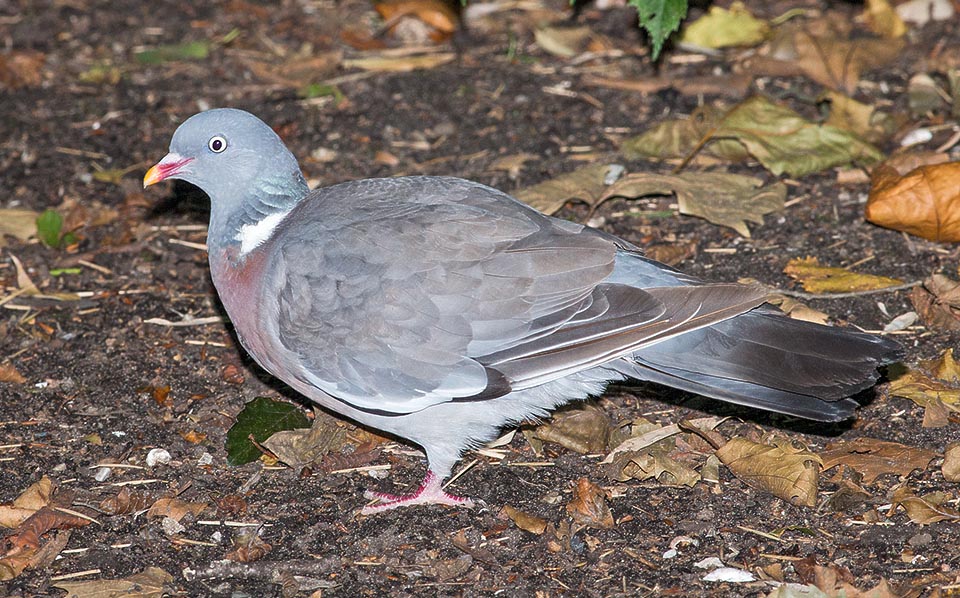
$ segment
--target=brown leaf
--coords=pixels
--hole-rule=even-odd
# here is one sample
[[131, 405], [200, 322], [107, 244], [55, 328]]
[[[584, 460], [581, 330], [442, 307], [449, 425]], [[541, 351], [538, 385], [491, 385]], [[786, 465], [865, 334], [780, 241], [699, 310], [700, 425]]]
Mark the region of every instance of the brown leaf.
[[544, 442], [556, 443], [580, 454], [599, 453], [607, 450], [613, 426], [605, 412], [597, 406], [590, 403], [579, 403], [556, 411], [548, 422], [524, 433], [528, 438], [532, 437]]
[[441, 33], [451, 34], [456, 31], [459, 19], [451, 4], [440, 0], [389, 0], [375, 4], [374, 8], [385, 20], [395, 22], [405, 16], [413, 16]]
[[0, 247], [5, 247], [7, 244], [6, 236], [12, 236], [21, 240], [26, 240], [35, 234], [37, 230], [36, 224], [36, 220], [39, 214], [33, 210], [14, 208], [0, 210]]
[[786, 186], [780, 182], [767, 186], [762, 186], [762, 179], [735, 174], [725, 173], [699, 172], [676, 175], [662, 175], [643, 173], [629, 175], [611, 186], [599, 199], [598, 203], [615, 196], [634, 198], [649, 195], [663, 195], [676, 194], [680, 212], [684, 214], [701, 217], [713, 223], [732, 228], [745, 237], [750, 237], [747, 221], [762, 224], [764, 214], [783, 209], [787, 191]]
[[347, 431], [339, 421], [321, 411], [317, 411], [314, 421], [311, 427], [307, 429], [284, 430], [273, 434], [261, 444], [275, 455], [282, 462], [293, 469], [298, 470], [321, 459], [329, 453], [341, 450], [347, 441]]
[[19, 526], [37, 511], [51, 503], [51, 498], [55, 490], [54, 482], [48, 476], [44, 476], [25, 490], [9, 505], [0, 505], [0, 525], [9, 528], [14, 528]]
[[147, 511], [147, 518], [170, 518], [178, 522], [189, 513], [198, 516], [207, 507], [207, 503], [199, 502], [190, 502], [171, 497], [157, 499]]
[[902, 284], [900, 280], [875, 275], [855, 273], [844, 268], [822, 266], [816, 257], [792, 258], [784, 269], [784, 273], [798, 281], [802, 284], [805, 291], [813, 293], [843, 292], [879, 289]]
[[916, 469], [924, 470], [932, 459], [937, 456], [935, 452], [894, 442], [883, 441], [871, 438], [862, 437], [851, 441], [838, 442], [829, 444], [824, 452], [820, 453], [824, 471], [841, 464], [851, 467], [862, 475], [864, 483], [871, 484], [882, 474], [892, 474], [906, 476]]
[[945, 504], [953, 497], [942, 492], [929, 493], [922, 496], [916, 496], [909, 488], [902, 486], [894, 492], [890, 513], [894, 512], [898, 506], [902, 506], [912, 522], [920, 524], [929, 524], [941, 521], [960, 521], [960, 511]]
[[935, 274], [925, 280], [922, 286], [912, 289], [910, 299], [917, 313], [926, 326], [932, 330], [960, 330], [960, 283], [940, 274]]
[[248, 58], [244, 59], [244, 63], [253, 73], [257, 78], [290, 88], [299, 90], [310, 84], [323, 80], [335, 72], [342, 60], [342, 53], [337, 50], [315, 55], [309, 55], [287, 58], [279, 62], [257, 60]]
[[612, 514], [606, 501], [606, 494], [604, 490], [586, 478], [581, 478], [575, 486], [573, 500], [566, 505], [566, 510], [577, 523], [588, 527], [607, 528], [612, 528], [615, 524]]
[[645, 253], [647, 257], [670, 266], [674, 266], [687, 259], [696, 256], [698, 244], [696, 240], [691, 240], [686, 242], [680, 242], [668, 244], [658, 244], [645, 247]]
[[234, 550], [226, 554], [225, 559], [233, 561], [243, 563], [253, 562], [261, 559], [272, 550], [272, 546], [264, 541], [259, 534], [259, 528], [253, 527], [247, 527], [240, 530], [234, 537]]
[[506, 503], [502, 509], [502, 513], [515, 523], [522, 530], [538, 535], [543, 534], [547, 527], [548, 521], [544, 519], [517, 509]]
[[878, 145], [888, 140], [898, 129], [898, 119], [886, 113], [877, 110], [875, 106], [859, 102], [841, 93], [833, 91], [827, 91], [822, 97], [830, 103], [830, 112], [825, 124], [850, 131], [865, 140]]
[[872, 176], [872, 185], [865, 212], [867, 219], [878, 225], [910, 233], [933, 241], [960, 242], [960, 161], [918, 167], [901, 177], [895, 169], [882, 165], [875, 170]]
[[409, 56], [392, 56], [384, 55], [342, 60], [342, 64], [345, 69], [356, 68], [368, 71], [385, 72], [406, 72], [437, 67], [452, 61], [456, 58], [456, 54], [451, 52]]
[[19, 372], [13, 364], [9, 363], [0, 364], [0, 382], [19, 384], [24, 384], [27, 380]]
[[108, 497], [102, 500], [99, 506], [100, 511], [109, 515], [122, 515], [137, 512], [145, 509], [155, 500], [150, 494], [131, 489], [129, 486], [124, 486], [118, 491], [116, 495]]
[[953, 442], [947, 446], [944, 452], [944, 461], [942, 467], [942, 472], [945, 479], [950, 482], [960, 482], [960, 442]]
[[926, 406], [930, 401], [936, 400], [941, 402], [953, 411], [960, 411], [960, 366], [954, 358], [952, 349], [946, 349], [939, 358], [922, 361], [915, 367], [890, 382], [889, 391], [892, 396], [897, 396], [909, 399], [922, 406]]
[[555, 178], [521, 190], [514, 194], [516, 198], [546, 214], [553, 214], [565, 205], [568, 201], [575, 200], [585, 201], [589, 206], [595, 206], [607, 187], [605, 180], [611, 169], [611, 165], [603, 164], [593, 164]]
[[13, 51], [11, 52], [0, 53], [0, 88], [16, 89], [22, 87], [31, 87], [40, 85], [42, 81], [42, 75], [41, 70], [45, 62], [45, 54], [35, 51]]
[[93, 598], [119, 596], [135, 598], [161, 598], [170, 588], [166, 587], [173, 583], [174, 577], [162, 569], [155, 567], [148, 567], [143, 572], [119, 579], [107, 579], [77, 582], [58, 582], [53, 586], [67, 591], [69, 597], [84, 598]]
[[664, 484], [671, 485], [682, 485], [693, 487], [701, 478], [700, 474], [691, 467], [670, 457], [667, 450], [657, 447], [653, 447], [648, 449], [636, 451], [625, 451], [616, 454], [607, 469], [607, 475], [619, 481], [655, 479]]
[[774, 445], [760, 444], [741, 437], [734, 437], [716, 451], [717, 456], [736, 476], [749, 485], [769, 492], [793, 504], [812, 507], [816, 505], [818, 477], [821, 458], [804, 448], [799, 448], [782, 439], [775, 440]]

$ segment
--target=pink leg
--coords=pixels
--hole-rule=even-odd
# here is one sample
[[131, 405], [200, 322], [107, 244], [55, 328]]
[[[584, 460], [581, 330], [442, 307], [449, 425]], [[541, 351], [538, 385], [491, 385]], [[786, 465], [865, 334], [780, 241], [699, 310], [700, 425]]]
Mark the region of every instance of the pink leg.
[[468, 498], [451, 495], [442, 489], [442, 480], [431, 471], [429, 471], [417, 490], [413, 494], [397, 495], [368, 491], [364, 492], [364, 497], [371, 500], [375, 499], [380, 502], [362, 507], [360, 514], [369, 515], [382, 512], [400, 507], [431, 504], [438, 504], [471, 508], [474, 502]]

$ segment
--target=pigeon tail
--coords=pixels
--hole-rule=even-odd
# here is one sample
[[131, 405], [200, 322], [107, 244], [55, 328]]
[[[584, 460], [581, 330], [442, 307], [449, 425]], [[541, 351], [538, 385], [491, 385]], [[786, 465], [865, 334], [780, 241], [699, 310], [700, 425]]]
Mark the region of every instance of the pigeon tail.
[[819, 421], [840, 421], [853, 416], [859, 403], [848, 398], [875, 384], [879, 376], [878, 367], [898, 361], [902, 355], [902, 348], [891, 340], [845, 329], [823, 326], [788, 318], [773, 308], [763, 307], [712, 326], [676, 337], [636, 352], [630, 360], [618, 363], [617, 370], [634, 378], [659, 383], [728, 402]]

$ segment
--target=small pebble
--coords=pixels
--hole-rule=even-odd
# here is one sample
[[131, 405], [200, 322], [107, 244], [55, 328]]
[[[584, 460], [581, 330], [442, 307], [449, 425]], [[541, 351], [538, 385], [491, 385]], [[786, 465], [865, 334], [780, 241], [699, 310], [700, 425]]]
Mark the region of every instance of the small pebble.
[[154, 448], [149, 451], [146, 457], [146, 465], [151, 468], [160, 465], [165, 465], [170, 463], [172, 459], [171, 454], [166, 449], [158, 448]]

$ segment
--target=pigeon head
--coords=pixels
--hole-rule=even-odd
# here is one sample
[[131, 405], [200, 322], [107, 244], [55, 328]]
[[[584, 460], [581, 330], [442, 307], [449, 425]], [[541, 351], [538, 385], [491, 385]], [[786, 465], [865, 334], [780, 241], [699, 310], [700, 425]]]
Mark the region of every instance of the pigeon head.
[[168, 154], [147, 172], [143, 181], [144, 187], [169, 179], [184, 180], [202, 189], [211, 199], [211, 229], [225, 227], [222, 232], [231, 238], [229, 228], [237, 229], [260, 222], [264, 217], [286, 212], [309, 191], [296, 159], [273, 130], [256, 116], [238, 109], [212, 109], [192, 116], [180, 125], [173, 135]]

